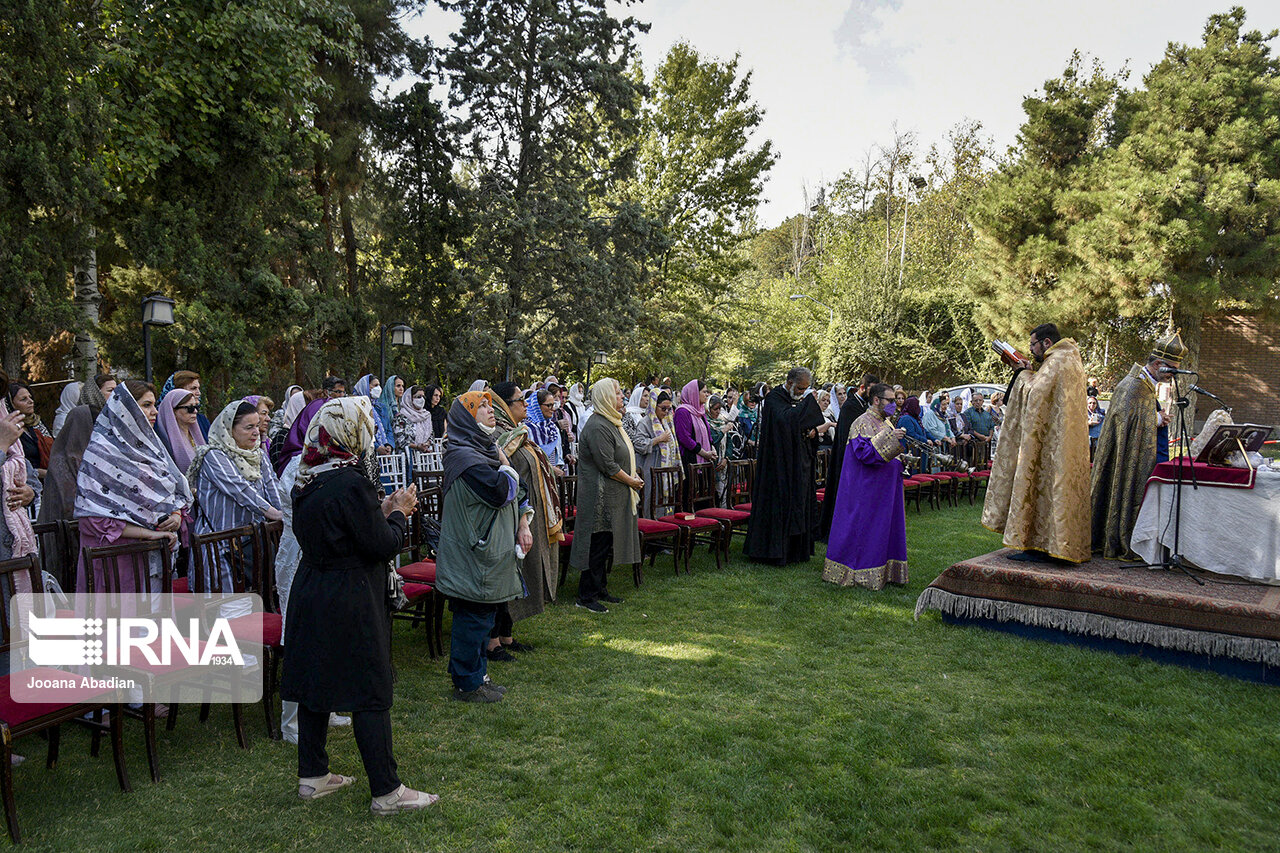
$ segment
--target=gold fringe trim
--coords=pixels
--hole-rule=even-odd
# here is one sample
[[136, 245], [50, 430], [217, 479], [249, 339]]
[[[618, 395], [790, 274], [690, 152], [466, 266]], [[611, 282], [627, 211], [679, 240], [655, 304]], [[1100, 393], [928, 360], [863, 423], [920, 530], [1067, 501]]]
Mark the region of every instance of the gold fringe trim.
[[1271, 640], [1167, 626], [1092, 613], [961, 595], [930, 586], [925, 589], [918, 599], [914, 614], [916, 621], [927, 609], [964, 619], [989, 619], [1057, 630], [1072, 634], [1119, 640], [1161, 648], [1280, 666], [1280, 642]]

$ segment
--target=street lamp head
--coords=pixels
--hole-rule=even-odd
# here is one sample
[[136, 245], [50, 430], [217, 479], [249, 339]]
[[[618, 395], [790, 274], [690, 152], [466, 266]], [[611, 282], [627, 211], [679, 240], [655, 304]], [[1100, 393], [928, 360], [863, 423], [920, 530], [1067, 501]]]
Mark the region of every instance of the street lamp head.
[[155, 291], [144, 297], [142, 304], [142, 321], [144, 325], [171, 325], [175, 323], [174, 312], [175, 301], [165, 296], [160, 291]]
[[802, 294], [793, 294], [788, 298], [793, 301], [803, 299], [807, 297]]
[[389, 338], [390, 342], [393, 346], [408, 347], [413, 347], [413, 329], [405, 323], [395, 323], [388, 328]]
[[598, 365], [602, 365], [607, 364], [607, 355], [605, 351], [596, 351], [593, 356], [592, 363]]

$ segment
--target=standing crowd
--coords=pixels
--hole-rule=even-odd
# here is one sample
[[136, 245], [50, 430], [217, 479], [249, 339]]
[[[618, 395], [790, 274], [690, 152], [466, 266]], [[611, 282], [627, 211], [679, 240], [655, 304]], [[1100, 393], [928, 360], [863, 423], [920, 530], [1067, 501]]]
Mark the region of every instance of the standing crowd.
[[[579, 573], [574, 604], [596, 615], [623, 601], [608, 586], [613, 565], [638, 564], [653, 548], [675, 548], [702, 532], [726, 546], [734, 526], [745, 527], [744, 554], [759, 562], [787, 563], [811, 560], [816, 539], [831, 537], [824, 577], [836, 583], [906, 583], [905, 534], [901, 533], [902, 478], [945, 457], [985, 461], [998, 438], [1004, 413], [1000, 394], [908, 392], [868, 374], [857, 386], [815, 385], [808, 369], [795, 368], [780, 385], [718, 390], [699, 378], [677, 385], [653, 376], [626, 389], [611, 377], [567, 386], [552, 375], [529, 386], [479, 381], [447, 403], [441, 386], [365, 375], [352, 384], [331, 375], [313, 389], [290, 385], [278, 399], [259, 393], [232, 400], [208, 418], [198, 373], [176, 370], [160, 387], [107, 374], [66, 386], [49, 428], [36, 412], [29, 387], [4, 380], [9, 393], [0, 405], [0, 449], [5, 451], [0, 559], [31, 554], [38, 546], [31, 521], [75, 520], [82, 549], [163, 539], [192, 590], [230, 590], [234, 582], [228, 558], [204, 566], [199, 578], [187, 557], [191, 537], [269, 521], [283, 524], [274, 572], [287, 652], [281, 686], [283, 736], [298, 745], [299, 795], [312, 800], [352, 784], [352, 777], [330, 772], [324, 743], [331, 725], [352, 725], [368, 778], [375, 815], [425, 807], [436, 798], [401, 783], [392, 750], [390, 618], [399, 594], [394, 561], [404, 551], [420, 498], [414, 485], [391, 489], [378, 459], [418, 453], [439, 455], [439, 527], [432, 584], [452, 612], [448, 670], [458, 702], [502, 702], [508, 690], [490, 677], [489, 662], [511, 660], [533, 649], [515, 636], [518, 623], [542, 612], [561, 587], [562, 560]], [[103, 589], [100, 568], [79, 562], [74, 591]], [[819, 505], [813, 485], [821, 449], [830, 448], [826, 499]], [[754, 472], [754, 496], [746, 503], [740, 496], [742, 464]], [[708, 492], [694, 491], [695, 469], [708, 471]]]

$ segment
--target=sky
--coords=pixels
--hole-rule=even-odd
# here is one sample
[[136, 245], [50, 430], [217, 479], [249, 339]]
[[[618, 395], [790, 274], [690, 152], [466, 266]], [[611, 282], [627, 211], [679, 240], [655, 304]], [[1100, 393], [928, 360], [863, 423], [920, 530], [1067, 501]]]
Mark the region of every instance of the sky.
[[[1230, 5], [1199, 0], [1076, 0], [1067, 4], [1039, 0], [785, 0], [647, 0], [622, 11], [652, 25], [638, 40], [646, 66], [652, 69], [676, 41], [687, 41], [705, 57], [727, 59], [740, 54], [742, 68], [752, 70], [752, 94], [765, 113], [757, 138], [772, 140], [778, 157], [764, 187], [759, 222], [769, 228], [802, 209], [804, 197], [859, 164], [868, 150], [892, 142], [894, 130], [915, 132], [921, 155], [961, 122], [978, 121], [1000, 153], [1013, 144], [1023, 117], [1021, 101], [1063, 70], [1074, 50], [1099, 60], [1109, 72], [1128, 66], [1131, 87], [1161, 58], [1169, 41], [1199, 44], [1209, 15], [1228, 11]], [[453, 28], [453, 18], [435, 8], [405, 24], [410, 33], [444, 43]], [[1280, 30], [1280, 3], [1245, 3], [1248, 29]]]

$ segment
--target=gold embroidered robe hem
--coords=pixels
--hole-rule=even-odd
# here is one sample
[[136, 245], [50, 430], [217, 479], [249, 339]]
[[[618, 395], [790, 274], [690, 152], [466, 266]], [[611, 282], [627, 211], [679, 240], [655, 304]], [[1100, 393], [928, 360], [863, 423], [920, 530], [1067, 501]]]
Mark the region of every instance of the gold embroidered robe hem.
[[860, 586], [873, 590], [881, 590], [889, 583], [904, 585], [908, 583], [908, 566], [906, 561], [890, 560], [883, 566], [865, 569], [853, 569], [831, 559], [826, 559], [822, 575], [823, 580], [843, 587]]

